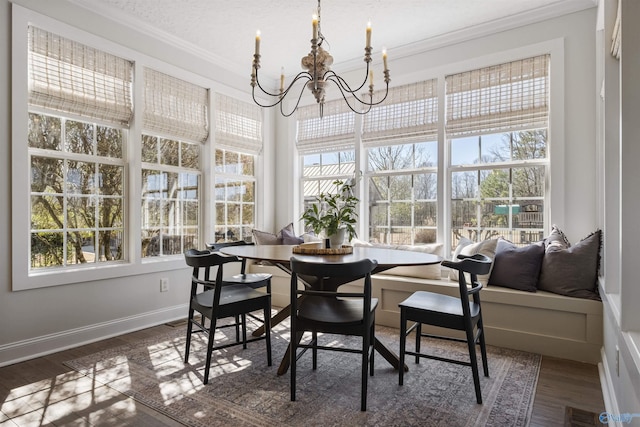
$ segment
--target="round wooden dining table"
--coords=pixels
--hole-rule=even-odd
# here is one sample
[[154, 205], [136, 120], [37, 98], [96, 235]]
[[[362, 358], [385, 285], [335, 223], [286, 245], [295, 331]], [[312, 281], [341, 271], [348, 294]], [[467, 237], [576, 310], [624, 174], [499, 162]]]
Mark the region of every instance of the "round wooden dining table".
[[[294, 245], [242, 245], [240, 246], [230, 246], [219, 249], [222, 253], [256, 261], [267, 261], [290, 274], [289, 262], [292, 255], [305, 262], [324, 263], [330, 264], [335, 263], [348, 263], [366, 259], [376, 260], [378, 264], [372, 273], [375, 274], [399, 266], [412, 266], [436, 264], [441, 262], [442, 258], [436, 255], [422, 252], [367, 246], [359, 246], [353, 247], [353, 252], [348, 254], [332, 255], [301, 254], [293, 252]], [[399, 368], [399, 356], [376, 338], [374, 347], [378, 353], [397, 369]], [[271, 325], [275, 325], [290, 316], [290, 307], [286, 306], [272, 317]], [[278, 376], [287, 372], [289, 365], [289, 351], [287, 350], [278, 370]], [[264, 333], [263, 327], [254, 331], [253, 335], [259, 336]]]

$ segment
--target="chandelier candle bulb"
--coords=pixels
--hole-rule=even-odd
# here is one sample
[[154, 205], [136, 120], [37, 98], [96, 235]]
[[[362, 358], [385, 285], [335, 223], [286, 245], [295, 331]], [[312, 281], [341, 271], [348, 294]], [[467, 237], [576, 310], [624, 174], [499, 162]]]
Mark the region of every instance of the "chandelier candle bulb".
[[370, 20], [367, 24], [366, 35], [366, 48], [370, 48], [371, 46], [371, 22]]
[[260, 30], [257, 30], [256, 32], [255, 45], [255, 55], [259, 55], [260, 47], [260, 34], [261, 36]]
[[369, 75], [369, 80], [370, 86], [373, 86], [373, 70], [370, 70]]
[[312, 19], [313, 35], [313, 39], [318, 39], [318, 17], [315, 13], [313, 16], [312, 14]]
[[386, 49], [383, 49], [382, 51], [383, 65], [384, 71], [386, 71], [388, 70], [387, 63], [387, 54]]
[[280, 85], [280, 91], [281, 93], [284, 92], [284, 83], [285, 79], [284, 72], [284, 67], [281, 67]]

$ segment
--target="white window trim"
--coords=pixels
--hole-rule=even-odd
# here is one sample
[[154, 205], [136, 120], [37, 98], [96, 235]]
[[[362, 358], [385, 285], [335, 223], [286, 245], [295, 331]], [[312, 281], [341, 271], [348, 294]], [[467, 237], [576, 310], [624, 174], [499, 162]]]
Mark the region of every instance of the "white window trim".
[[[406, 75], [396, 80], [400, 84], [408, 84], [418, 80], [438, 79], [438, 169], [437, 174], [438, 188], [437, 192], [438, 208], [437, 230], [438, 242], [444, 243], [444, 254], [451, 250], [450, 224], [447, 222], [450, 215], [450, 176], [453, 169], [447, 165], [451, 155], [450, 148], [445, 139], [445, 107], [444, 84], [446, 75], [452, 74], [545, 54], [551, 54], [550, 74], [549, 107], [550, 114], [547, 139], [548, 149], [549, 172], [546, 176], [544, 208], [545, 227], [544, 232], [548, 235], [552, 224], [565, 224], [565, 184], [564, 179], [565, 149], [564, 98], [565, 94], [564, 37], [546, 41], [450, 64]], [[368, 215], [361, 215], [359, 223], [361, 239], [368, 239], [369, 220]], [[363, 157], [364, 151], [356, 134], [356, 159]], [[297, 206], [302, 206], [303, 202], [302, 190], [300, 188]], [[362, 195], [368, 193], [365, 175]], [[298, 154], [298, 165], [302, 166], [302, 154]], [[297, 181], [302, 182], [302, 168]]]
[[[552, 224], [565, 224], [565, 196], [564, 167], [565, 163], [564, 86], [565, 77], [564, 58], [564, 37], [547, 41], [472, 59], [447, 66], [442, 70], [438, 70], [438, 78], [443, 82], [446, 75], [536, 56], [550, 53], [549, 92], [549, 109], [550, 113], [547, 139], [549, 166], [545, 186], [544, 214], [545, 220], [545, 234], [549, 233]], [[451, 154], [449, 145], [444, 141], [445, 162], [439, 170], [438, 180], [442, 179], [447, 180], [445, 200], [450, 200], [450, 173], [455, 167], [447, 167]], [[444, 236], [445, 251], [451, 249], [450, 234], [448, 229]], [[441, 229], [440, 219], [449, 218], [449, 204], [445, 203], [443, 216], [439, 218], [438, 229]], [[440, 141], [444, 138], [444, 116], [439, 122], [439, 135]], [[444, 107], [440, 113], [444, 115]], [[447, 223], [441, 226], [448, 227]]]
[[[127, 260], [103, 265], [81, 265], [58, 270], [30, 271], [29, 244], [30, 217], [25, 212], [25, 206], [29, 206], [30, 185], [26, 119], [29, 110], [28, 99], [27, 57], [28, 53], [27, 26], [32, 25], [84, 43], [134, 61], [134, 81], [141, 81], [143, 67], [147, 66], [207, 88], [213, 92], [214, 82], [201, 76], [168, 64], [76, 28], [13, 3], [12, 12], [12, 206], [12, 290], [17, 291], [152, 273], [186, 268], [182, 254], [141, 259], [141, 243], [135, 231], [140, 229], [139, 215], [131, 214], [140, 208], [140, 177], [141, 161], [137, 141], [141, 137], [142, 117], [134, 117], [130, 125], [126, 155], [129, 165], [124, 168], [128, 181], [126, 204], [125, 228], [127, 235]], [[211, 138], [203, 144], [201, 170], [203, 174], [201, 185], [201, 233], [198, 240], [204, 244], [212, 233], [213, 221], [209, 204], [210, 200], [205, 196], [211, 189]], [[134, 84], [134, 111], [142, 111], [143, 93], [142, 85]], [[212, 123], [212, 113], [209, 107], [209, 123]], [[256, 179], [260, 182], [260, 176], [256, 170]]]

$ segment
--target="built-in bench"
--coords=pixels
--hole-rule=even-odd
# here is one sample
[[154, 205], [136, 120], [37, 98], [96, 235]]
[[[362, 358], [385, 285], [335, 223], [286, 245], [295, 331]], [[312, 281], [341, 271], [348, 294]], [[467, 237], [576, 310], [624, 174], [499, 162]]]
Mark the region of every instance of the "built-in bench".
[[[564, 296], [544, 291], [528, 292], [493, 286], [488, 286], [481, 292], [481, 296], [487, 343], [491, 345], [533, 352], [550, 356], [595, 364], [600, 361], [600, 350], [603, 344], [603, 310], [601, 301]], [[440, 280], [408, 277], [385, 274], [376, 274], [372, 280], [374, 297], [379, 298], [379, 304], [376, 314], [376, 324], [399, 328], [399, 311], [398, 304], [413, 292], [423, 290], [458, 296], [457, 282], [444, 278]], [[249, 267], [251, 272], [267, 272], [273, 274], [272, 287], [272, 304], [277, 307], [283, 307], [289, 304], [290, 277], [277, 267], [254, 264]]]

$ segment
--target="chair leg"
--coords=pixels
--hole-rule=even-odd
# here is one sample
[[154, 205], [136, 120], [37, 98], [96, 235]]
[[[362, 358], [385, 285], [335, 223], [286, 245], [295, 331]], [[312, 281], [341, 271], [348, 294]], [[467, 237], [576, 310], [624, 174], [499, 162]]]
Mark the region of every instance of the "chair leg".
[[243, 313], [241, 316], [242, 335], [243, 349], [246, 349], [247, 347], [247, 341], [246, 322], [246, 314]]
[[290, 374], [290, 397], [291, 401], [296, 401], [296, 373], [297, 369], [296, 365], [297, 353], [297, 345], [302, 337], [302, 333], [296, 331], [294, 326], [291, 330], [290, 353], [290, 368], [289, 366]]
[[194, 310], [190, 308], [188, 316], [187, 331], [186, 341], [185, 356], [184, 360], [186, 364], [187, 363], [188, 363], [190, 348], [191, 336], [193, 328], [193, 324]]
[[203, 384], [207, 384], [208, 382], [212, 354], [214, 343], [214, 339], [217, 319], [212, 318], [210, 322], [208, 342], [207, 349], [205, 371]]
[[370, 369], [370, 376], [374, 376], [375, 349], [374, 347], [375, 343], [375, 320], [371, 326], [370, 335], [371, 336], [370, 341], [369, 347], [366, 351], [370, 352], [370, 359], [369, 363]]
[[361, 411], [366, 411], [367, 390], [369, 367], [368, 365], [369, 359], [370, 335], [368, 330], [363, 336], [362, 356], [361, 379]]
[[312, 331], [312, 339], [311, 343], [313, 347], [312, 348], [312, 369], [315, 370], [317, 369], [317, 347], [318, 343], [317, 338], [317, 333], [316, 331]]
[[466, 330], [467, 341], [469, 350], [470, 361], [473, 375], [474, 384], [477, 401], [478, 404], [482, 404], [482, 398], [480, 386], [480, 382], [478, 369], [476, 352], [475, 345], [475, 341], [473, 335], [473, 328], [470, 324]]
[[405, 361], [406, 339], [406, 329], [407, 323], [406, 312], [404, 308], [401, 308], [400, 333], [400, 341], [399, 348], [400, 352], [398, 369], [399, 373], [399, 385], [403, 385], [404, 367]]
[[488, 363], [487, 356], [485, 339], [484, 334], [484, 330], [481, 318], [477, 326], [480, 333], [479, 339], [480, 343], [481, 355], [483, 366], [484, 376], [489, 377]]
[[[416, 353], [420, 353], [421, 349], [422, 328], [422, 324], [418, 322], [416, 328], [415, 349]], [[418, 364], [420, 359], [416, 354], [415, 359], [415, 363]]]
[[240, 332], [239, 328], [240, 324], [240, 317], [241, 316], [237, 315], [235, 317], [235, 328], [236, 338], [236, 342], [240, 343]]
[[270, 303], [269, 301], [268, 306], [264, 308], [264, 320], [265, 332], [266, 336], [265, 336], [267, 355], [268, 362], [268, 366], [272, 366], [271, 343], [271, 338], [270, 334], [271, 330]]

